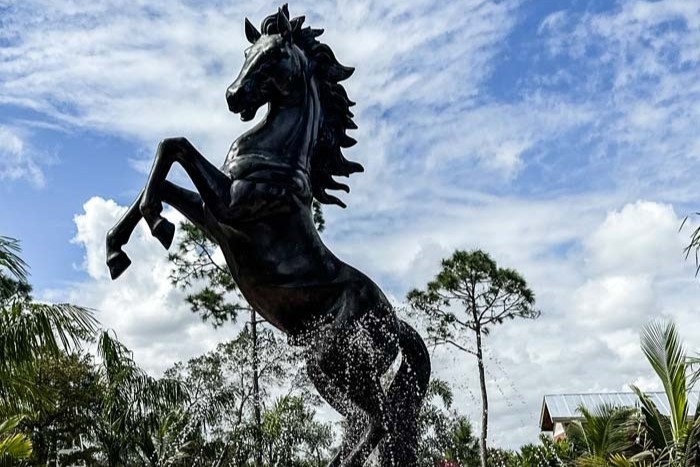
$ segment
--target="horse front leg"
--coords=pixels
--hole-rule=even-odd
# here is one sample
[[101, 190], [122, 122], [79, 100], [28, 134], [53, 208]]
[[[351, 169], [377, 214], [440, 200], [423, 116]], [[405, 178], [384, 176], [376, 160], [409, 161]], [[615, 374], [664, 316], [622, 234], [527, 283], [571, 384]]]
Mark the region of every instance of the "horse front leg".
[[[144, 191], [140, 194], [122, 217], [106, 235], [106, 257], [111, 278], [116, 279], [130, 266], [131, 261], [122, 248], [128, 241], [133, 231], [142, 217], [140, 209]], [[214, 239], [217, 227], [212, 219], [208, 217], [204, 208], [202, 198], [196, 193], [178, 186], [166, 180], [162, 187], [162, 200], [173, 207], [181, 213], [191, 222], [205, 233], [207, 237]]]
[[139, 203], [139, 209], [153, 236], [157, 238], [167, 250], [170, 246], [174, 236], [175, 228], [173, 224], [161, 216], [162, 206], [163, 185], [172, 166], [176, 162], [180, 164], [193, 182], [203, 201], [216, 218], [222, 218], [229, 204], [231, 179], [223, 173], [200, 154], [186, 138], [169, 138], [164, 140], [159, 144], [153, 166]]

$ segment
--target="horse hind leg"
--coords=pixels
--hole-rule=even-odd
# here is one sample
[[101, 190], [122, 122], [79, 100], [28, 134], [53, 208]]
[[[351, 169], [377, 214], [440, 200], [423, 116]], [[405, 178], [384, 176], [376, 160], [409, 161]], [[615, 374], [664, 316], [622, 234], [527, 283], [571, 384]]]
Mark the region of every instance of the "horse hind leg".
[[[352, 407], [341, 412], [346, 418], [349, 425], [341, 448], [334, 458], [327, 467], [362, 467], [370, 456], [372, 452], [389, 432], [390, 428], [394, 425], [390, 412], [386, 410], [388, 406], [386, 396], [381, 386], [379, 376], [375, 376], [361, 380], [351, 377], [357, 387], [353, 388], [342, 387], [337, 383], [330, 383], [336, 398], [343, 400], [343, 406]], [[339, 404], [329, 402], [328, 393], [319, 391], [328, 402], [335, 407]], [[350, 372], [349, 376], [357, 376]], [[330, 377], [331, 382], [335, 379]]]
[[351, 449], [344, 449], [329, 466], [352, 467], [361, 467], [394, 425], [393, 414], [381, 384], [381, 375], [385, 373], [399, 352], [391, 346], [379, 346], [365, 331], [360, 328], [353, 331], [335, 331], [331, 337], [325, 339], [317, 355], [317, 367], [328, 381], [327, 386], [333, 388], [335, 401], [328, 401], [336, 406], [340, 405], [336, 399], [341, 399], [343, 404], [358, 408], [367, 416], [368, 422], [363, 434]]
[[346, 394], [337, 386], [333, 382], [319, 367], [317, 360], [312, 358], [307, 360], [307, 373], [309, 378], [320, 395], [328, 404], [345, 418], [345, 424], [343, 432], [343, 437], [340, 448], [332, 459], [327, 465], [327, 467], [340, 467], [343, 459], [349, 455], [354, 447], [360, 442], [363, 433], [368, 423], [368, 418], [363, 411], [354, 405]]
[[424, 342], [418, 333], [407, 323], [400, 321], [398, 326], [399, 332], [399, 342], [402, 353], [402, 362], [389, 388], [387, 396], [389, 405], [395, 414], [394, 420], [395, 424], [392, 428], [392, 436], [385, 440], [380, 448], [381, 457], [383, 466], [394, 465], [405, 467], [415, 467], [417, 463], [418, 426], [417, 421], [420, 411], [429, 383], [431, 370], [430, 357]]
[[365, 381], [365, 385], [348, 393], [350, 399], [369, 417], [369, 424], [359, 441], [341, 463], [341, 467], [359, 467], [363, 466], [373, 451], [379, 444], [385, 436], [390, 435], [391, 429], [394, 425], [393, 414], [389, 409], [386, 395], [381, 385], [379, 375]]

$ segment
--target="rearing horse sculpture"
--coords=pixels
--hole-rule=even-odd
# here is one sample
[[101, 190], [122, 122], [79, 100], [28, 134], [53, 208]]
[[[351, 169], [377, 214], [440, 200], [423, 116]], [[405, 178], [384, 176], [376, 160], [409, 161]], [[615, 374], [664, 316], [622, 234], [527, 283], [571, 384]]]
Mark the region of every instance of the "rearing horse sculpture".
[[[364, 170], [360, 164], [346, 160], [340, 150], [356, 143], [345, 131], [356, 128], [349, 107], [353, 105], [339, 82], [350, 77], [354, 69], [340, 65], [329, 47], [316, 39], [323, 31], [302, 26], [305, 17], [290, 18], [286, 5], [263, 20], [260, 33], [246, 18], [245, 33], [252, 46], [246, 50], [243, 69], [226, 94], [229, 109], [249, 122], [263, 104], [270, 104], [264, 120], [234, 141], [221, 169], [211, 164], [184, 138], [167, 138], [159, 144], [151, 172], [142, 193], [107, 236], [107, 264], [114, 280], [131, 264], [122, 249], [141, 217], [166, 249], [172, 244], [175, 227], [161, 215], [163, 201], [178, 210], [220, 246], [231, 274], [247, 301], [270, 323], [288, 335], [293, 344], [306, 346], [308, 375], [323, 398], [353, 423], [368, 421], [363, 432], [350, 430], [330, 466], [360, 467], [378, 445], [383, 466], [415, 466], [417, 434], [416, 419], [429, 382], [430, 362], [426, 346], [416, 331], [398, 318], [381, 289], [363, 273], [338, 259], [321, 241], [312, 219], [312, 201], [346, 206], [325, 190], [349, 190], [348, 186], [335, 181], [332, 176], [345, 176]], [[165, 179], [174, 162], [180, 164], [192, 180], [198, 192], [186, 190]], [[402, 363], [387, 391], [380, 381], [401, 350]]]

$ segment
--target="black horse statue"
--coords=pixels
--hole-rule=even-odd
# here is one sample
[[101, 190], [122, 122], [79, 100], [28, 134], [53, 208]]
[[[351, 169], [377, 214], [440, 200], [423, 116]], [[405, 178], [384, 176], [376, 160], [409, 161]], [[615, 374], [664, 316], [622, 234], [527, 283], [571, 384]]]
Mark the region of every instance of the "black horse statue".
[[[399, 318], [380, 288], [364, 274], [338, 259], [323, 243], [311, 219], [313, 198], [324, 204], [346, 205], [326, 190], [350, 190], [332, 178], [363, 171], [362, 165], [346, 160], [340, 151], [357, 143], [345, 131], [356, 128], [349, 107], [354, 105], [339, 82], [350, 77], [354, 70], [339, 64], [329, 46], [315, 39], [324, 31], [303, 26], [304, 16], [290, 19], [286, 5], [263, 20], [260, 33], [246, 18], [244, 31], [250, 43], [241, 72], [226, 93], [227, 107], [244, 121], [251, 121], [260, 107], [269, 103], [266, 117], [233, 143], [221, 168], [211, 165], [186, 138], [167, 138], [159, 144], [150, 175], [141, 194], [107, 235], [107, 263], [113, 280], [122, 274], [131, 262], [122, 249], [142, 217], [162, 245], [168, 249], [174, 238], [174, 225], [161, 216], [164, 202], [175, 208], [220, 246], [231, 274], [248, 303], [271, 324], [289, 336], [291, 344], [305, 346], [308, 375], [323, 398], [348, 419], [349, 427], [363, 424], [361, 430], [347, 430], [343, 445], [329, 466], [361, 467], [378, 446], [382, 466], [408, 467], [416, 465], [417, 416], [429, 382], [430, 362], [426, 346], [417, 332]], [[187, 190], [165, 180], [173, 163], [181, 164], [198, 191]], [[388, 389], [383, 388], [381, 380], [401, 351], [402, 362]]]

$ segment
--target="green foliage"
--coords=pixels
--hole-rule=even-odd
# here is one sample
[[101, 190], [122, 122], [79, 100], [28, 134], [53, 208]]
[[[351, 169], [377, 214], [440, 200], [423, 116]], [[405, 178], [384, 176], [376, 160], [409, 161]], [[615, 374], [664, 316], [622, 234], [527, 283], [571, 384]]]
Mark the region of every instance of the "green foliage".
[[178, 408], [167, 412], [158, 413], [153, 429], [144, 436], [136, 446], [137, 462], [143, 465], [154, 467], [159, 467], [187, 465], [193, 460], [192, 448], [196, 437], [194, 431], [189, 427], [187, 414]]
[[0, 236], [0, 268], [6, 269], [10, 276], [13, 276], [20, 280], [26, 281], [27, 277], [27, 265], [20, 256], [21, 250], [19, 241], [10, 237]]
[[[213, 351], [184, 363], [179, 363], [166, 372], [166, 377], [172, 378], [188, 389], [190, 396], [186, 409], [190, 426], [201, 428], [201, 436], [190, 444], [194, 460], [207, 466], [205, 459], [220, 459], [223, 465], [248, 465], [254, 455], [256, 426], [252, 380], [254, 370], [252, 346], [253, 342], [250, 328], [246, 327], [234, 340], [221, 344]], [[276, 332], [263, 327], [258, 334], [258, 373], [262, 411], [261, 417], [262, 459], [265, 465], [318, 465], [313, 459], [326, 459], [332, 438], [331, 426], [316, 420], [313, 408], [319, 399], [311, 395], [306, 380], [301, 375], [296, 356], [280, 338]], [[276, 399], [272, 399], [271, 388], [284, 388], [289, 394]]]
[[461, 465], [477, 465], [479, 456], [478, 451], [478, 441], [473, 435], [471, 423], [468, 419], [458, 414], [452, 409], [453, 393], [449, 385], [446, 381], [435, 378], [431, 380], [427, 393], [418, 418], [418, 467], [431, 467], [444, 460], [456, 461]]
[[534, 294], [520, 274], [513, 269], [499, 268], [494, 260], [486, 253], [480, 250], [468, 252], [457, 250], [451, 257], [442, 261], [442, 269], [423, 291], [415, 289], [409, 292], [407, 298], [413, 309], [423, 312], [429, 319], [428, 333], [434, 344], [449, 344], [472, 354], [476, 351], [467, 348], [463, 341], [471, 337], [465, 330], [472, 331], [481, 330], [484, 334], [488, 334], [492, 326], [517, 318], [533, 319], [539, 317], [540, 312], [534, 308], [535, 299]]
[[[161, 428], [162, 417], [177, 409], [188, 400], [188, 394], [178, 381], [168, 378], [156, 379], [148, 375], [136, 365], [129, 350], [106, 332], [102, 332], [98, 342], [98, 351], [101, 361], [98, 371], [102, 392], [101, 410], [97, 424], [97, 441], [101, 446], [110, 466], [126, 464], [135, 451], [150, 452], [154, 437]], [[155, 460], [152, 464], [163, 464]]]
[[333, 441], [333, 434], [330, 424], [320, 422], [315, 419], [315, 411], [299, 396], [284, 396], [275, 400], [271, 407], [263, 415], [263, 426], [264, 464], [270, 466], [282, 466], [323, 465], [326, 458], [326, 453]]
[[[197, 421], [213, 431], [225, 429], [234, 430], [242, 429], [252, 409], [253, 397], [251, 384], [253, 368], [251, 347], [252, 341], [249, 329], [245, 328], [234, 340], [217, 345], [216, 350], [190, 360], [185, 364], [179, 363], [165, 372], [166, 376], [180, 382], [183, 387], [187, 387], [192, 396], [189, 402], [188, 411]], [[285, 345], [274, 332], [268, 329], [263, 329], [258, 336], [260, 343], [260, 361], [259, 376], [261, 384], [261, 394], [263, 398], [267, 397], [269, 387], [275, 386], [293, 372], [292, 363], [284, 347]]]
[[527, 444], [521, 447], [518, 452], [501, 449], [490, 449], [487, 464], [490, 467], [562, 467], [571, 465], [569, 459], [570, 458], [571, 446], [567, 440], [561, 440], [555, 441], [546, 435], [540, 435], [539, 444]]
[[177, 244], [174, 252], [169, 254], [169, 259], [174, 267], [170, 273], [171, 282], [185, 290], [199, 289], [187, 295], [186, 300], [190, 305], [192, 311], [200, 315], [202, 320], [210, 322], [215, 328], [229, 321], [235, 321], [241, 311], [249, 310], [247, 305], [238, 292], [235, 284], [226, 266], [214, 258], [218, 247], [214, 242], [206, 237], [203, 232], [188, 222], [183, 222], [178, 226], [183, 238]]
[[546, 435], [540, 435], [540, 444], [529, 444], [521, 447], [520, 452], [517, 457], [519, 466], [524, 467], [557, 467], [564, 466], [570, 447], [566, 440], [559, 441], [555, 441]]
[[18, 433], [7, 434], [7, 430], [14, 430], [21, 415], [40, 410], [48, 404], [45, 388], [37, 384], [33, 377], [36, 364], [44, 357], [58, 355], [62, 350], [80, 347], [81, 340], [95, 331], [97, 323], [90, 310], [68, 304], [58, 304], [36, 303], [31, 296], [31, 288], [27, 281], [27, 267], [20, 257], [20, 249], [17, 241], [0, 236], [0, 423], [4, 428], [6, 434], [0, 434], [0, 446], [5, 446], [4, 457], [24, 458], [27, 451], [31, 452], [31, 446], [23, 435]]
[[32, 443], [28, 437], [17, 430], [20, 423], [24, 417], [20, 415], [16, 415], [6, 419], [0, 423], [0, 465], [11, 465], [30, 458], [32, 451]]
[[71, 450], [69, 454], [62, 455], [59, 460], [62, 465], [91, 464], [96, 461], [95, 454], [97, 449], [89, 444], [94, 442], [95, 422], [100, 413], [101, 401], [101, 389], [97, 372], [89, 355], [81, 353], [63, 353], [58, 356], [43, 357], [37, 364], [34, 377], [37, 385], [44, 388], [52, 403], [24, 421], [22, 426], [30, 435], [33, 445], [32, 463], [40, 465], [49, 464], [57, 451]]

